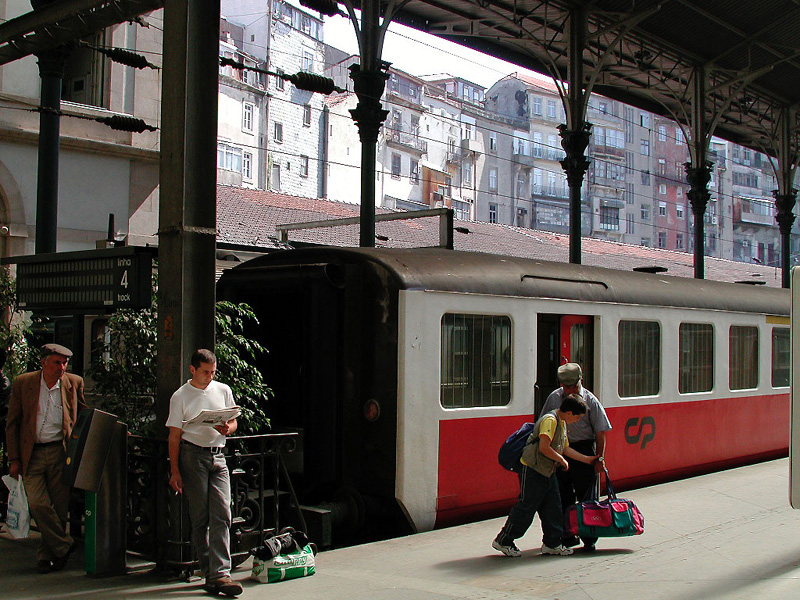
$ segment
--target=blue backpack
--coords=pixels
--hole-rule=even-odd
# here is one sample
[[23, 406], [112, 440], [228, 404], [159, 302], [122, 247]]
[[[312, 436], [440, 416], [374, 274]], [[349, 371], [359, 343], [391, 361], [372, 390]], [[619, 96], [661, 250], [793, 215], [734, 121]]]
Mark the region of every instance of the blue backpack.
[[520, 459], [529, 437], [535, 428], [535, 423], [526, 422], [515, 432], [511, 434], [501, 446], [498, 455], [498, 463], [505, 469], [512, 472], [519, 473], [522, 467]]

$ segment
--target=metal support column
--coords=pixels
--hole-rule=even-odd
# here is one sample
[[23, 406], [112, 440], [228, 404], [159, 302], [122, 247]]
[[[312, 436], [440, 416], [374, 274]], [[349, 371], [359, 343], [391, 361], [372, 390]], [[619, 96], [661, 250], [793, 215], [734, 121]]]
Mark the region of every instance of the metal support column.
[[359, 26], [353, 4], [346, 3], [359, 45], [360, 63], [351, 65], [350, 76], [354, 83], [354, 91], [359, 101], [355, 109], [349, 111], [358, 127], [362, 146], [361, 163], [360, 247], [375, 247], [375, 213], [376, 201], [375, 170], [377, 154], [377, 143], [379, 131], [389, 112], [381, 107], [381, 99], [388, 76], [387, 70], [390, 64], [380, 60], [383, 37], [391, 19], [390, 15], [381, 15], [381, 0], [363, 0], [360, 4], [361, 14]]
[[[188, 378], [188, 361], [193, 350], [201, 347], [214, 349], [215, 294], [216, 194], [216, 169], [218, 57], [220, 0], [167, 0], [164, 11], [164, 54], [163, 65], [160, 181], [158, 330], [156, 419], [159, 424], [166, 422], [171, 394]], [[169, 538], [162, 521], [159, 537], [162, 541]], [[167, 477], [161, 477], [158, 484], [166, 485]]]
[[687, 180], [690, 185], [688, 196], [694, 217], [694, 277], [700, 279], [704, 279], [705, 234], [704, 217], [710, 194], [708, 190], [708, 184], [711, 178], [712, 163], [707, 160], [710, 137], [705, 116], [706, 73], [704, 67], [696, 67], [694, 74], [694, 81], [692, 103], [692, 126], [690, 152], [691, 162], [685, 164]]
[[791, 252], [791, 232], [795, 217], [793, 210], [796, 203], [798, 189], [793, 188], [798, 160], [797, 151], [793, 153], [791, 144], [793, 127], [797, 118], [797, 109], [783, 108], [780, 115], [781, 120], [778, 139], [778, 164], [776, 171], [778, 190], [773, 191], [777, 210], [776, 219], [779, 225], [781, 236], [781, 254], [782, 288], [790, 288]]
[[38, 155], [35, 254], [56, 252], [57, 240], [58, 186], [59, 177], [60, 105], [65, 61], [70, 53], [67, 47], [60, 48], [37, 55], [41, 80], [40, 119]]
[[585, 121], [588, 91], [584, 88], [583, 53], [586, 45], [587, 25], [587, 13], [583, 7], [578, 7], [570, 11], [569, 30], [569, 86], [566, 110], [569, 122], [558, 127], [562, 140], [561, 144], [566, 155], [560, 163], [566, 174], [570, 190], [570, 263], [581, 264], [581, 239], [582, 187], [585, 174], [590, 164], [585, 155], [585, 151], [589, 143], [591, 124]]

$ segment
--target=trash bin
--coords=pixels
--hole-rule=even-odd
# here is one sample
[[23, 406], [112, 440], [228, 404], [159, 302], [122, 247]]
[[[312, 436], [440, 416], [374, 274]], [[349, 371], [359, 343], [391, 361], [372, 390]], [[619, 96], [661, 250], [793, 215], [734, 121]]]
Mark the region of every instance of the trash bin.
[[85, 491], [84, 536], [84, 566], [87, 574], [98, 576], [119, 575], [126, 573], [126, 515], [125, 510], [127, 495], [127, 427], [113, 415], [97, 409], [84, 409], [79, 415], [67, 446], [67, 454], [63, 478], [72, 486]]

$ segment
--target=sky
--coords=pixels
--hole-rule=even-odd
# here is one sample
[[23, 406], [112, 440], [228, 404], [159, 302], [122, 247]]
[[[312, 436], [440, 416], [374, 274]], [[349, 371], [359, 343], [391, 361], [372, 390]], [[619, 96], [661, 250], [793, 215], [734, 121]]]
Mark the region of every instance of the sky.
[[[445, 73], [463, 78], [471, 82], [487, 88], [506, 75], [517, 72], [532, 73], [517, 66], [428, 34], [400, 25], [391, 24], [385, 38], [382, 59], [391, 63], [393, 67], [416, 76]], [[323, 29], [325, 43], [351, 54], [358, 54], [358, 46], [354, 28], [347, 17], [325, 17]]]

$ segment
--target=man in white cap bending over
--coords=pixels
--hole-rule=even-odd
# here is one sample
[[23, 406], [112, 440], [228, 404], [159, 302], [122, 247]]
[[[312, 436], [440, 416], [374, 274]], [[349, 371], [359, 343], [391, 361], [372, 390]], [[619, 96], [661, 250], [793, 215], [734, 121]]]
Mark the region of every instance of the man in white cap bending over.
[[[605, 465], [604, 456], [606, 445], [606, 435], [612, 428], [604, 408], [594, 394], [582, 386], [582, 371], [579, 363], [567, 363], [558, 367], [557, 376], [561, 386], [550, 394], [540, 412], [544, 414], [559, 407], [564, 397], [572, 394], [580, 396], [587, 405], [586, 417], [566, 426], [570, 447], [582, 454], [590, 456], [598, 455], [598, 459], [592, 464], [586, 464], [568, 457], [569, 469], [557, 471], [562, 505], [564, 510], [578, 501], [582, 501], [590, 488], [595, 484], [597, 473], [601, 473]], [[582, 537], [584, 552], [594, 552], [597, 538]], [[570, 536], [561, 542], [566, 547], [576, 546], [581, 540], [576, 537]]]

